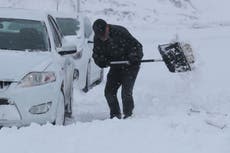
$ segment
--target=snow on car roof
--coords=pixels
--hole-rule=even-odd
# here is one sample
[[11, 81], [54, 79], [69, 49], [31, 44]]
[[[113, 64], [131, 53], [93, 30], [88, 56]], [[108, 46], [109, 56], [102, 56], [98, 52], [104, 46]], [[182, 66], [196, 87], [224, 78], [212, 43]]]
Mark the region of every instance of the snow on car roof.
[[46, 16], [47, 18], [47, 13], [35, 10], [22, 9], [16, 8], [0, 8], [0, 18], [6, 18], [21, 19], [36, 20], [40, 21], [45, 20]]
[[87, 16], [83, 13], [75, 12], [69, 13], [71, 12], [62, 12], [50, 11], [47, 13], [51, 14], [54, 18], [74, 18], [83, 19], [83, 18]]
[[58, 17], [61, 18], [74, 18], [78, 17], [78, 13], [73, 13], [59, 12], [48, 12], [56, 18]]

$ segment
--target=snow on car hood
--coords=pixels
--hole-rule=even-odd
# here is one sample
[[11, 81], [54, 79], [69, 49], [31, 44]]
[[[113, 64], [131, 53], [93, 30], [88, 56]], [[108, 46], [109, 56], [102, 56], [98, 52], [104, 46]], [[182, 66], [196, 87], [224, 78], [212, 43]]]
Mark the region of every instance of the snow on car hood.
[[12, 51], [0, 51], [0, 80], [6, 80], [15, 81], [19, 81], [23, 77], [30, 72], [35, 71], [44, 71], [51, 62], [52, 60], [52, 53], [48, 52], [43, 52], [45, 53], [39, 52], [32, 52]]

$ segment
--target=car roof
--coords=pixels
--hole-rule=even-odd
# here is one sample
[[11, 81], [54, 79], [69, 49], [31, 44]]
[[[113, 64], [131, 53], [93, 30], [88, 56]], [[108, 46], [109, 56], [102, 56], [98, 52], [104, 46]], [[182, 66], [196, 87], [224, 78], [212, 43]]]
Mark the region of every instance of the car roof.
[[53, 15], [51, 16], [54, 16], [56, 18], [77, 18], [78, 16], [77, 12], [76, 14], [74, 13], [58, 12], [50, 12], [49, 13]]
[[81, 20], [85, 17], [86, 17], [83, 13], [71, 12], [73, 13], [67, 12], [57, 12], [53, 11], [51, 12], [47, 12], [50, 14], [55, 18], [71, 18]]
[[15, 8], [0, 8], [0, 18], [4, 18], [21, 19], [26, 19], [31, 20], [44, 21], [46, 18], [48, 14], [45, 12], [40, 11], [36, 10], [23, 9]]

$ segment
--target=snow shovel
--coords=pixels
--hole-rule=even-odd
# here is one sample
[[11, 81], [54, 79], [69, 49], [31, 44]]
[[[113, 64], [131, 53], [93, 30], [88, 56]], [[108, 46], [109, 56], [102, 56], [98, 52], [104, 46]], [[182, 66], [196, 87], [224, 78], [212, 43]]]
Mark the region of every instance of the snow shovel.
[[[191, 71], [191, 67], [190, 64], [194, 63], [194, 55], [193, 57], [191, 46], [188, 44], [183, 44], [179, 42], [174, 42], [176, 43], [172, 43], [160, 45], [159, 44], [158, 49], [162, 57], [162, 59], [145, 59], [140, 61], [141, 63], [152, 62], [164, 62], [166, 65], [169, 71], [174, 73], [177, 72], [184, 72]], [[129, 64], [130, 64], [129, 61], [114, 61], [110, 62], [110, 65]]]

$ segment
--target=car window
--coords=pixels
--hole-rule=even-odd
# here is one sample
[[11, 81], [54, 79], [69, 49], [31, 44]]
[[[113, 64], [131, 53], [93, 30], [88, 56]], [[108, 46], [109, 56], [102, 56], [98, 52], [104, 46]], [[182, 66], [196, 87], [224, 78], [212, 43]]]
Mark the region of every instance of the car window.
[[77, 35], [79, 30], [80, 30], [80, 23], [77, 19], [69, 18], [56, 18], [57, 23], [61, 30], [64, 36]]
[[16, 19], [0, 18], [0, 49], [9, 50], [31, 51], [49, 51], [49, 45], [48, 36], [45, 24], [43, 22], [39, 21], [30, 20], [22, 19]]
[[54, 20], [51, 16], [48, 17], [49, 21], [49, 22], [51, 26], [51, 30], [54, 38], [55, 46], [56, 48], [60, 48], [62, 45], [61, 40], [61, 36], [59, 31], [58, 33], [58, 28], [55, 21]]
[[86, 16], [84, 19], [84, 29], [85, 29], [84, 33], [86, 38], [89, 38], [91, 36], [92, 32], [92, 25], [90, 21]]

